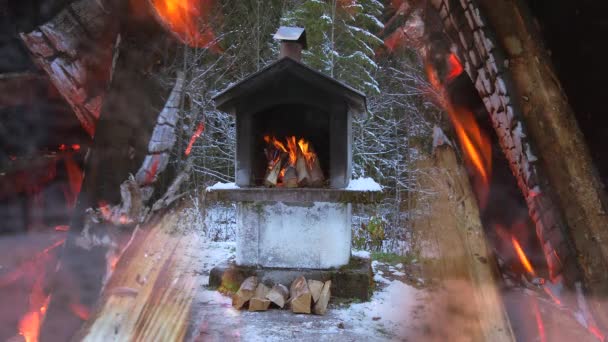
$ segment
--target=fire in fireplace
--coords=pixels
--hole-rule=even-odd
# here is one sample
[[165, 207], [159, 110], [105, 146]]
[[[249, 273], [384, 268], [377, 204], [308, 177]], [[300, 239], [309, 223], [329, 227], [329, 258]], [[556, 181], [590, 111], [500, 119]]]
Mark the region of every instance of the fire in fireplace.
[[[274, 37], [282, 43], [279, 60], [220, 93], [214, 99], [218, 109], [235, 115], [237, 127], [236, 184], [241, 187], [264, 186], [296, 186], [321, 187], [327, 185], [332, 188], [346, 188], [351, 177], [352, 143], [352, 118], [356, 115], [366, 115], [366, 102], [365, 95], [356, 90], [301, 63], [301, 51], [306, 48], [306, 34], [304, 29], [281, 27]], [[314, 151], [315, 157], [308, 157], [298, 142], [302, 138], [307, 144], [308, 151]], [[295, 140], [292, 158], [284, 158], [279, 151], [288, 155], [290, 138]], [[298, 167], [298, 154], [304, 158]], [[266, 141], [265, 136], [271, 137], [272, 145]], [[280, 156], [280, 163], [273, 162]], [[304, 161], [312, 164], [304, 166]]]

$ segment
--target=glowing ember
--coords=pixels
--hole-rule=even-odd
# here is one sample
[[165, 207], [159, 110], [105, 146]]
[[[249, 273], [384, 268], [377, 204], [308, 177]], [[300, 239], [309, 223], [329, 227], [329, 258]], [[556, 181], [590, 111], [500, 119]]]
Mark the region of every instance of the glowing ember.
[[82, 304], [78, 303], [71, 303], [69, 306], [71, 311], [78, 317], [84, 321], [88, 320], [90, 316], [90, 312], [89, 308]]
[[68, 183], [69, 188], [64, 191], [66, 199], [67, 204], [69, 208], [73, 208], [80, 192], [83, 179], [83, 173], [80, 167], [74, 160], [71, 156], [66, 156], [64, 161], [68, 178]]
[[528, 273], [529, 273], [534, 276], [536, 276], [536, 274], [531, 264], [521, 246], [517, 240], [513, 236], [511, 239], [515, 250], [520, 260], [520, 261]]
[[23, 336], [26, 342], [37, 342], [39, 338], [40, 328], [45, 318], [50, 296], [45, 295], [42, 284], [44, 273], [38, 276], [30, 294], [29, 301], [29, 311], [21, 319], [18, 326], [19, 330], [19, 334]]
[[208, 24], [201, 25], [202, 22], [208, 21], [213, 5], [213, 0], [152, 0], [152, 4], [155, 11], [160, 20], [176, 35], [183, 41], [191, 46], [204, 48], [209, 47], [217, 49], [214, 44], [215, 36]]
[[65, 232], [69, 231], [70, 227], [67, 225], [59, 225], [55, 227], [55, 230], [58, 231]]
[[446, 77], [447, 82], [451, 81], [457, 77], [462, 73], [464, 69], [463, 69], [462, 65], [458, 59], [455, 54], [452, 53], [448, 58], [448, 63], [449, 71], [447, 76]]
[[79, 144], [72, 144], [71, 148], [72, 148], [73, 151], [79, 151], [81, 147]]
[[204, 123], [202, 122], [198, 125], [197, 129], [192, 136], [187, 147], [185, 151], [185, 155], [187, 156], [190, 154], [194, 143], [203, 132], [205, 128]]
[[545, 329], [538, 303], [536, 298], [533, 299], [533, 304], [534, 312], [536, 320], [538, 331], [540, 342], [546, 342], [546, 336]]
[[144, 184], [151, 184], [154, 180], [158, 171], [158, 169], [160, 162], [160, 156], [158, 155], [154, 155], [153, 158], [151, 166], [146, 175], [146, 177], [144, 181]]

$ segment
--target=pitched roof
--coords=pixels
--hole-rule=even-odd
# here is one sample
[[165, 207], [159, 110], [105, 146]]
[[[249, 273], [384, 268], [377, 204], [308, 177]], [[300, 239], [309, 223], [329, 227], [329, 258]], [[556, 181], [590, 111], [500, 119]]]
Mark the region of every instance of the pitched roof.
[[362, 115], [366, 115], [367, 111], [365, 94], [343, 83], [313, 69], [302, 63], [287, 57], [285, 57], [274, 62], [262, 69], [250, 75], [244, 79], [222, 91], [213, 98], [218, 109], [224, 111], [229, 112], [234, 106], [237, 100], [248, 96], [265, 89], [269, 89], [276, 85], [277, 80], [289, 80], [292, 82], [300, 83], [302, 87], [315, 87], [334, 97], [338, 97], [342, 98], [353, 112]]

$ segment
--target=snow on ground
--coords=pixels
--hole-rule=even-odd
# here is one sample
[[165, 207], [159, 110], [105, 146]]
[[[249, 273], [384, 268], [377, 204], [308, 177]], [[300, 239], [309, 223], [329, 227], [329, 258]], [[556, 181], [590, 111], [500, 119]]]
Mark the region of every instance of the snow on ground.
[[[417, 289], [396, 278], [389, 269], [389, 265], [374, 261], [374, 267], [384, 280], [378, 283], [370, 301], [361, 303], [342, 303], [332, 300], [329, 311], [325, 316], [305, 315], [296, 315], [287, 310], [272, 309], [266, 312], [257, 312], [239, 311], [232, 308], [230, 298], [203, 286], [196, 301], [192, 317], [195, 328], [191, 341], [283, 341], [287, 340], [310, 341], [379, 341], [402, 340], [407, 338], [409, 329], [417, 323], [410, 314], [423, 305], [427, 291]], [[204, 244], [200, 259], [202, 284], [207, 285], [209, 272], [212, 267], [234, 257], [235, 247], [234, 242], [209, 242]], [[360, 252], [353, 252], [357, 255], [366, 253]]]
[[368, 251], [358, 250], [353, 250], [351, 253], [352, 256], [358, 257], [364, 259], [370, 259], [370, 254]]
[[346, 190], [357, 191], [381, 191], [383, 187], [372, 179], [373, 178], [366, 177], [362, 177], [360, 178], [351, 180]]

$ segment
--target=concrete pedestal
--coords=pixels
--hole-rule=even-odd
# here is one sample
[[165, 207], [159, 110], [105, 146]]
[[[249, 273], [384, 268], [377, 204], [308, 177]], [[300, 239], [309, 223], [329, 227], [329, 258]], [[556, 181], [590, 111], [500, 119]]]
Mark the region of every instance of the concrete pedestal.
[[307, 202], [294, 203], [267, 201], [258, 202], [239, 202], [237, 206], [236, 264], [242, 266], [256, 266], [276, 268], [298, 268], [319, 269], [336, 268], [348, 264], [350, 256], [351, 238], [351, 203]]

